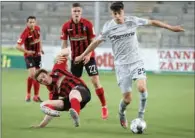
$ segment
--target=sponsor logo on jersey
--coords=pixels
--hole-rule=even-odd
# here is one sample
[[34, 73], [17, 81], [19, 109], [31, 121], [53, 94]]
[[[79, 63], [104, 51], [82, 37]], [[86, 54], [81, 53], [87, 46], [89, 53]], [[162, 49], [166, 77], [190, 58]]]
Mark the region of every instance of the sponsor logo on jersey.
[[112, 42], [114, 40], [126, 38], [134, 35], [136, 33], [134, 32], [130, 32], [132, 33], [128, 33], [120, 35], [114, 35], [109, 37]]
[[78, 37], [76, 36], [74, 37], [70, 37], [70, 40], [73, 41], [77, 41], [86, 40], [88, 38], [85, 36]]
[[34, 41], [29, 44], [32, 45], [33, 45], [40, 42], [40, 39], [35, 39]]

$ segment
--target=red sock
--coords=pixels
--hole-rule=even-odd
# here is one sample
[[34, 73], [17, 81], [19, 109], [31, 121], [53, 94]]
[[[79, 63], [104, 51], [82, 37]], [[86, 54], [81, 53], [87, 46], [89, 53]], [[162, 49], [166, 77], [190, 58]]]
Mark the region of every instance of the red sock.
[[33, 82], [33, 79], [30, 77], [28, 77], [27, 80], [27, 94], [30, 95], [31, 94], [31, 90]]
[[101, 88], [96, 89], [96, 95], [98, 96], [102, 106], [106, 106], [106, 102], [104, 94], [104, 90], [102, 86]]
[[34, 94], [35, 96], [39, 96], [39, 92], [40, 84], [35, 80], [33, 81], [34, 87]]
[[78, 114], [79, 116], [80, 110], [80, 103], [76, 98], [72, 98], [70, 101], [71, 105], [71, 109], [72, 107]]

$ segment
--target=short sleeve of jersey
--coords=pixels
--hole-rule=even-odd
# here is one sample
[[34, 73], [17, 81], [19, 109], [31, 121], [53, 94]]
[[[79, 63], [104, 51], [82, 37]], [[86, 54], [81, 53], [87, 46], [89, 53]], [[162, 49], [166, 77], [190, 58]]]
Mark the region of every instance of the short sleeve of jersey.
[[149, 20], [147, 19], [135, 17], [135, 21], [137, 25], [137, 26], [141, 26], [146, 25], [149, 23]]
[[60, 39], [65, 40], [67, 40], [68, 35], [67, 31], [67, 27], [68, 23], [65, 23], [62, 27]]
[[17, 40], [17, 44], [22, 45], [27, 37], [27, 34], [25, 30], [24, 30], [22, 34], [21, 34], [19, 39]]
[[100, 34], [97, 38], [98, 40], [102, 40], [106, 41], [108, 36], [108, 23], [107, 21], [104, 25]]
[[95, 33], [94, 27], [91, 22], [88, 22], [89, 33], [90, 39], [92, 39], [96, 36]]

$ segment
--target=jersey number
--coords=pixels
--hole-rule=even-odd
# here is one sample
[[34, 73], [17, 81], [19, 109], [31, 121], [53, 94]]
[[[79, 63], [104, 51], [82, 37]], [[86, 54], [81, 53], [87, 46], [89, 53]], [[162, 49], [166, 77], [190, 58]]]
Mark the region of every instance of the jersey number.
[[145, 73], [145, 69], [143, 68], [139, 68], [138, 71], [138, 75], [144, 74]]
[[89, 69], [90, 73], [96, 73], [97, 71], [96, 70], [96, 66], [95, 65], [91, 65], [90, 67], [89, 65]]

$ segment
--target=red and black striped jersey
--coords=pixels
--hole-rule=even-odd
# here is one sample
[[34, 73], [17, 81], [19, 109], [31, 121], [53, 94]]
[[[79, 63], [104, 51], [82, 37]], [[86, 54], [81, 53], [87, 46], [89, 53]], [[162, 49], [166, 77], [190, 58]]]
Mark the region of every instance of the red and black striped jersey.
[[54, 100], [58, 99], [59, 95], [61, 97], [68, 97], [70, 92], [74, 87], [78, 85], [82, 85], [87, 87], [83, 80], [80, 79], [76, 77], [69, 72], [68, 73], [66, 64], [63, 63], [59, 64], [56, 63], [54, 66], [52, 71], [50, 75], [52, 78], [52, 84], [48, 86], [47, 87], [50, 92], [49, 94], [49, 98], [52, 100]]
[[[74, 23], [72, 19], [63, 24], [62, 28], [61, 37], [62, 40], [67, 40], [69, 38], [71, 46], [72, 59], [74, 60], [75, 58], [76, 57], [82, 54], [91, 42], [91, 38], [92, 40], [95, 36], [95, 33], [94, 28], [91, 22], [88, 20], [84, 18], [81, 18], [78, 24]], [[91, 57], [94, 57], [94, 50], [91, 55]]]
[[[39, 26], [35, 26], [34, 30], [32, 30], [28, 27], [25, 28], [25, 29], [20, 36], [20, 37], [17, 42], [17, 44], [21, 45], [21, 47], [24, 43], [24, 47], [26, 50], [30, 50], [35, 51], [35, 54], [32, 56], [39, 56], [40, 54], [40, 28]], [[25, 58], [27, 55], [25, 52], [24, 54]]]

